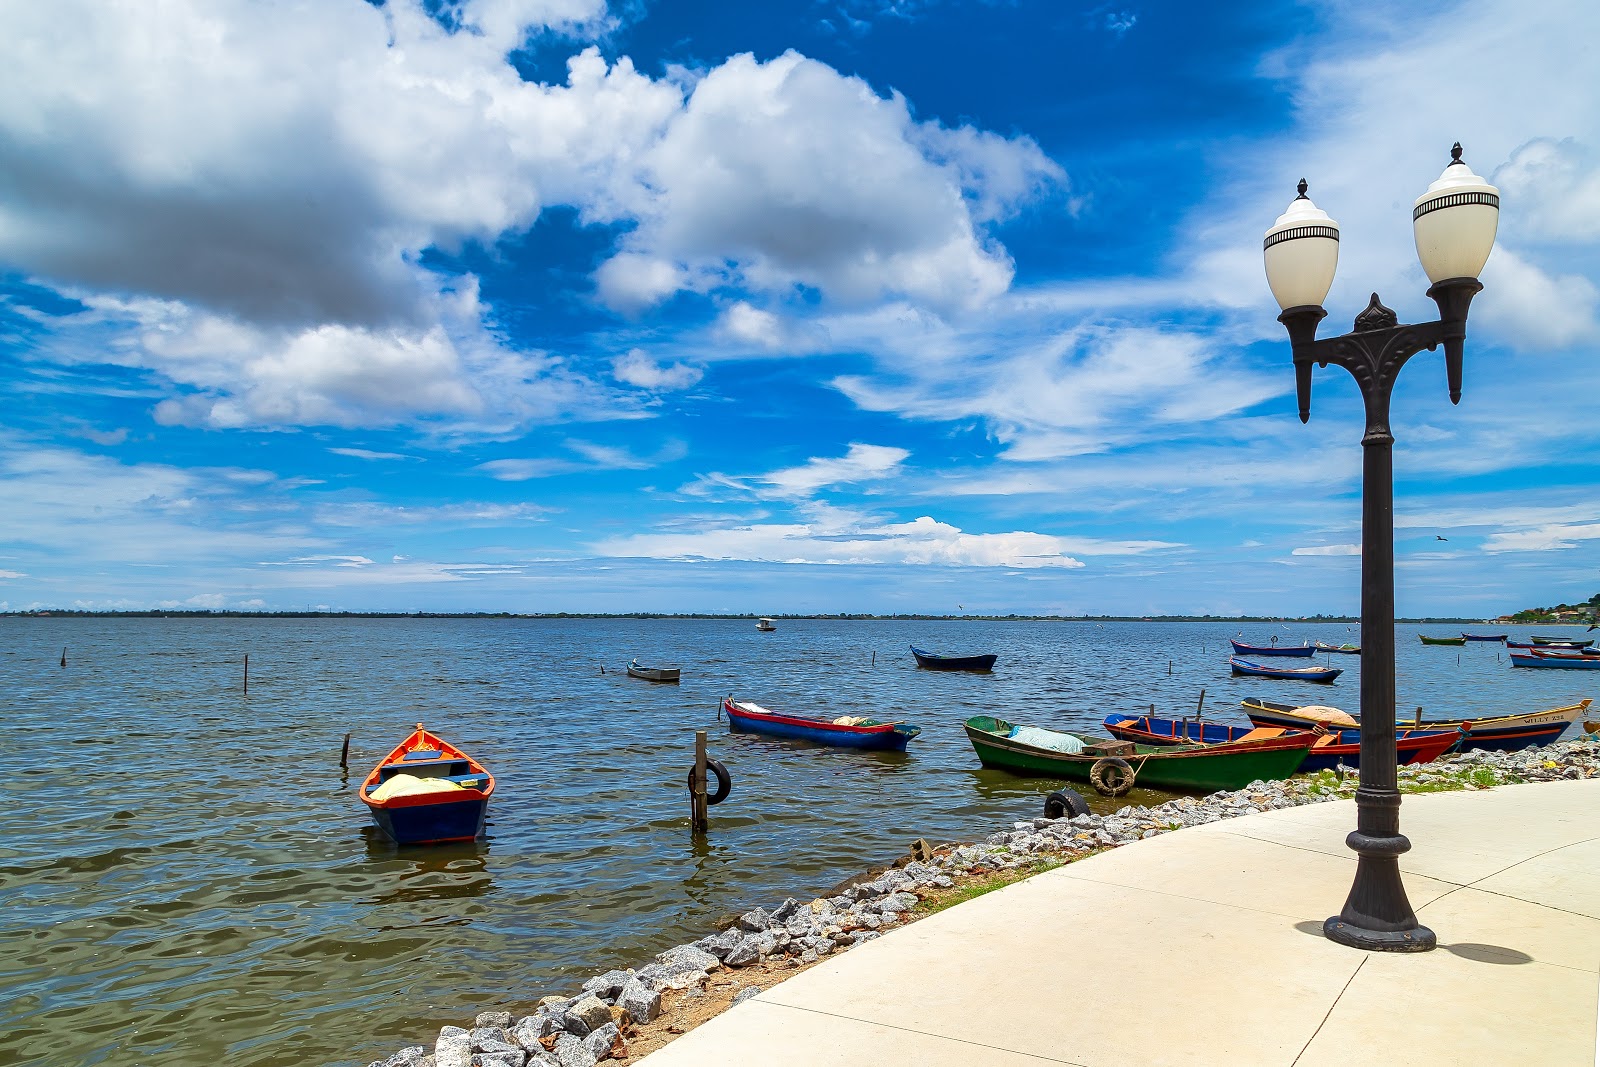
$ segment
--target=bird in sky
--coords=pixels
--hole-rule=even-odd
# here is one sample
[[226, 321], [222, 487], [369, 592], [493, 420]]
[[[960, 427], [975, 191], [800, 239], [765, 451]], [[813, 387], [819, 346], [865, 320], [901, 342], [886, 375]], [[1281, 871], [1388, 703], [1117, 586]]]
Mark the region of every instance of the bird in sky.
[[1441, 541], [1448, 541], [1448, 538], [1441, 535], [1436, 535], [1436, 540]]

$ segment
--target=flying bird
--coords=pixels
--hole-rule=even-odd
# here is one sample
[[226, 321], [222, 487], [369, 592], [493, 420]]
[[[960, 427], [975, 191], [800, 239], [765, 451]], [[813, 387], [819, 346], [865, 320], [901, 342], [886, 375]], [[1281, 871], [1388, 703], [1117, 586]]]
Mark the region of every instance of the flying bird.
[[1436, 535], [1436, 540], [1441, 541], [1448, 541], [1448, 538], [1441, 535]]

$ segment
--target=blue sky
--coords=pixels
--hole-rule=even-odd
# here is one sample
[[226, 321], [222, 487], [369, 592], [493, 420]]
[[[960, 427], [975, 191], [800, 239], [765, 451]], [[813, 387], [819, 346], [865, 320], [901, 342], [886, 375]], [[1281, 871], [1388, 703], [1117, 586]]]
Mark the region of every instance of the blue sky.
[[1374, 289], [1406, 319], [1429, 316], [1408, 210], [1461, 140], [1467, 162], [1502, 189], [1501, 230], [1470, 325], [1464, 400], [1450, 406], [1437, 354], [1408, 365], [1395, 398], [1398, 611], [1482, 615], [1590, 595], [1599, 585], [1600, 97], [1588, 48], [1600, 29], [1594, 4], [1100, 4], [839, 0], [756, 4], [575, 0], [177, 0], [161, 5], [64, 0], [47, 5], [0, 4], [0, 589], [3, 607], [235, 607], [415, 610], [1314, 614], [1358, 610], [1360, 414], [1353, 384], [1337, 368], [1318, 372], [1311, 424], [1296, 420], [1288, 348], [1260, 267], [1260, 239], [1303, 177], [1344, 234], [1327, 327], [1343, 330]]

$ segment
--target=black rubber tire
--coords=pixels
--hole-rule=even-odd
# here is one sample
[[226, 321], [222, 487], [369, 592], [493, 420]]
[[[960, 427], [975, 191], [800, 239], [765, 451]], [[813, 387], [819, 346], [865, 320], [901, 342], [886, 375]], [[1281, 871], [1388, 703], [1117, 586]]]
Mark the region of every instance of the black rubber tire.
[[1069, 818], [1091, 814], [1091, 810], [1083, 797], [1073, 789], [1065, 788], [1048, 794], [1045, 800], [1044, 811], [1045, 817], [1051, 819]]
[[[707, 791], [707, 806], [719, 804], [730, 795], [732, 787], [731, 776], [726, 767], [719, 760], [708, 757], [706, 763], [708, 775], [715, 778], [717, 784], [714, 792]], [[691, 793], [694, 786], [694, 771], [691, 767], [686, 780]]]
[[1116, 757], [1102, 757], [1093, 764], [1090, 770], [1090, 782], [1097, 792], [1108, 797], [1119, 797], [1130, 791], [1134, 783], [1134, 773], [1131, 767], [1126, 761]]

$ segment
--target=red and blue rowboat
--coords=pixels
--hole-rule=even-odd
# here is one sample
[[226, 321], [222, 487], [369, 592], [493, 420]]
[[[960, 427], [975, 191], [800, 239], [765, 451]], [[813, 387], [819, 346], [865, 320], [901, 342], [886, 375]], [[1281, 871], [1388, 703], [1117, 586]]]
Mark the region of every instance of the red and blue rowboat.
[[992, 654], [965, 656], [948, 656], [927, 652], [911, 645], [911, 650], [919, 667], [935, 670], [981, 672], [986, 672], [992, 670], [998, 655]]
[[1291, 680], [1298, 680], [1328, 684], [1332, 682], [1344, 671], [1340, 668], [1324, 667], [1277, 667], [1253, 663], [1236, 657], [1229, 657], [1233, 674]]
[[1600, 669], [1600, 654], [1590, 654], [1581, 650], [1557, 651], [1545, 651], [1541, 649], [1532, 649], [1525, 651], [1513, 651], [1508, 654], [1512, 667], [1574, 669]]
[[[1104, 726], [1114, 737], [1147, 745], [1172, 745], [1190, 743], [1217, 744], [1262, 737], [1263, 726], [1242, 727], [1192, 720], [1175, 720], [1152, 716], [1132, 717], [1111, 714], [1104, 719]], [[1466, 734], [1465, 728], [1449, 730], [1409, 729], [1396, 731], [1396, 758], [1399, 765], [1430, 762], [1457, 746]], [[1359, 768], [1360, 731], [1356, 729], [1329, 729], [1312, 747], [1300, 769], [1304, 772], [1331, 769], [1341, 763], [1350, 768]]]
[[[1546, 711], [1514, 715], [1444, 720], [1413, 720], [1410, 725], [1415, 729], [1442, 730], [1465, 728], [1467, 735], [1459, 742], [1459, 751], [1476, 749], [1510, 751], [1555, 742], [1572, 722], [1580, 718], [1592, 703], [1586, 699], [1577, 704]], [[1251, 722], [1258, 725], [1311, 729], [1324, 723], [1293, 706], [1246, 698], [1241, 704]]]
[[746, 732], [804, 740], [830, 746], [883, 751], [904, 751], [910, 740], [921, 732], [919, 727], [903, 722], [876, 722], [870, 719], [853, 724], [786, 715], [774, 712], [750, 701], [736, 701], [730, 696], [724, 700], [722, 707], [734, 732]]
[[489, 798], [494, 791], [495, 779], [479, 762], [419, 724], [410, 736], [382, 759], [362, 783], [358, 793], [380, 830], [399, 845], [423, 845], [475, 839], [483, 832]]
[[1230, 640], [1235, 653], [1241, 655], [1264, 656], [1299, 657], [1310, 657], [1318, 650], [1312, 646], [1304, 643], [1300, 645], [1288, 646], [1271, 645], [1267, 646], [1254, 646], [1235, 640]]

